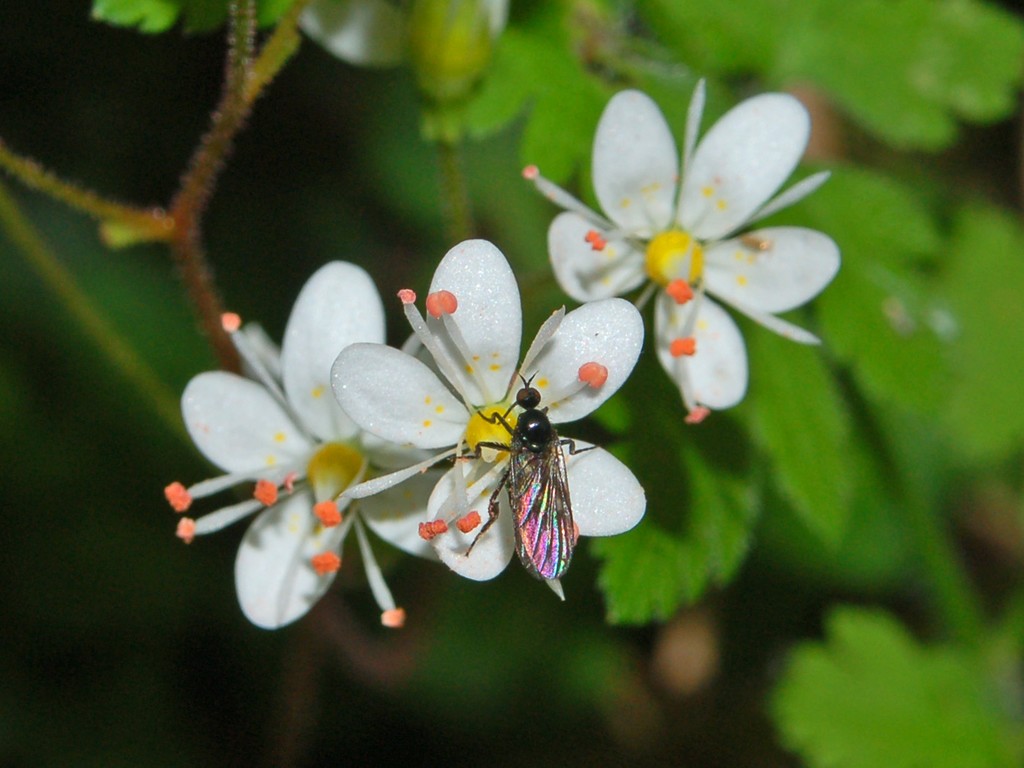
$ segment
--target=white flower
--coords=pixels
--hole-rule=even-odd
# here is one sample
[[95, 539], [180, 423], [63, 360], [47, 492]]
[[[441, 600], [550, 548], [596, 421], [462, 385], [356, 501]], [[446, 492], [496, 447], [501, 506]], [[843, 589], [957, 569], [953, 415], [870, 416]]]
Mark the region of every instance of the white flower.
[[[540, 393], [552, 424], [577, 420], [593, 411], [618, 389], [631, 372], [643, 342], [643, 323], [634, 306], [620, 298], [591, 303], [567, 314], [561, 309], [545, 322], [519, 367], [521, 328], [520, 298], [515, 278], [501, 251], [488, 242], [474, 239], [451, 249], [436, 270], [426, 302], [428, 318], [419, 315], [412, 290], [399, 292], [416, 335], [430, 353], [441, 376], [414, 356], [378, 344], [355, 344], [342, 351], [334, 367], [334, 390], [343, 408], [360, 426], [384, 439], [422, 449], [445, 449], [419, 466], [427, 466], [446, 457], [460, 456], [431, 495], [424, 535], [440, 534], [460, 515], [457, 528], [432, 538], [440, 558], [456, 572], [479, 581], [493, 578], [509, 564], [515, 546], [512, 518], [504, 498], [498, 520], [466, 555], [508, 462], [508, 452], [489, 449], [480, 443], [509, 444], [510, 434], [493, 416], [506, 414], [514, 427], [518, 409], [510, 408], [524, 376]], [[574, 519], [581, 535], [610, 535], [626, 531], [639, 521], [645, 509], [644, 493], [629, 469], [604, 450], [596, 449], [573, 455], [566, 450], [568, 484], [572, 492]], [[418, 471], [416, 467], [348, 490], [353, 496], [373, 493]], [[548, 582], [561, 595], [556, 578]]]
[[654, 101], [638, 91], [621, 91], [611, 99], [600, 120], [594, 142], [592, 165], [595, 194], [607, 217], [599, 215], [528, 167], [523, 174], [554, 202], [567, 210], [554, 219], [547, 239], [555, 275], [566, 293], [580, 301], [590, 301], [627, 292], [651, 281], [640, 302], [660, 288], [655, 310], [656, 348], [662, 366], [679, 387], [691, 421], [700, 421], [710, 410], [731, 407], [744, 397], [748, 376], [745, 346], [737, 325], [709, 294], [772, 330], [801, 343], [818, 343], [818, 338], [774, 315], [805, 304], [822, 290], [836, 274], [840, 262], [837, 244], [820, 232], [800, 227], [769, 227], [738, 234], [743, 228], [809, 195], [827, 179], [828, 172], [813, 175], [771, 199], [796, 166], [809, 139], [810, 118], [797, 98], [772, 92], [749, 98], [724, 115], [698, 144], [696, 140], [704, 103], [704, 81], [697, 86], [689, 108], [681, 167], [671, 131]]
[[[304, 32], [336, 57], [356, 66], [385, 67], [398, 65], [406, 58], [407, 51], [409, 11], [397, 3], [386, 0], [314, 0], [301, 16], [300, 25]], [[482, 0], [483, 10], [487, 15], [492, 38], [498, 36], [504, 28], [507, 20], [508, 0]]]
[[303, 616], [329, 587], [340, 564], [342, 543], [354, 525], [371, 590], [382, 610], [383, 623], [400, 627], [404, 612], [396, 606], [370, 548], [363, 521], [385, 540], [413, 554], [433, 557], [433, 552], [416, 534], [434, 478], [424, 476], [410, 484], [352, 506], [340, 493], [375, 469], [388, 469], [417, 460], [420, 455], [386, 444], [361, 430], [344, 414], [330, 393], [329, 372], [338, 351], [356, 341], [384, 341], [384, 316], [381, 301], [369, 276], [359, 266], [337, 261], [320, 268], [303, 287], [288, 322], [280, 355], [259, 327], [238, 328], [238, 316], [226, 315], [225, 323], [253, 379], [225, 372], [205, 372], [193, 378], [183, 392], [182, 409], [186, 427], [200, 451], [228, 474], [186, 488], [178, 482], [167, 486], [166, 496], [177, 512], [185, 512], [194, 501], [247, 481], [257, 483], [252, 498], [195, 519], [181, 518], [177, 535], [188, 543], [196, 535], [208, 534], [262, 509], [241, 542], [235, 565], [236, 589], [245, 617], [262, 628], [279, 628]]

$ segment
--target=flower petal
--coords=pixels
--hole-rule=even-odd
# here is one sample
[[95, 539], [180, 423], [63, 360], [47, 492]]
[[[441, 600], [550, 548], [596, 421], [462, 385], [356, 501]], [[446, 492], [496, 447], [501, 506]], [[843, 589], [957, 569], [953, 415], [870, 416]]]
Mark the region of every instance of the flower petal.
[[[520, 296], [515, 277], [505, 257], [497, 247], [485, 240], [467, 240], [449, 250], [436, 269], [430, 288], [431, 294], [443, 290], [453, 293], [458, 303], [456, 311], [441, 318], [427, 317], [428, 327], [445, 343], [457, 364], [455, 368], [462, 374], [461, 389], [474, 405], [486, 405], [503, 400], [518, 364], [522, 327]], [[461, 339], [455, 345], [448, 324], [454, 324]]]
[[318, 525], [312, 513], [312, 496], [306, 492], [299, 492], [260, 514], [245, 534], [237, 554], [235, 566], [236, 590], [243, 613], [255, 625], [269, 629], [280, 628], [303, 616], [329, 587], [335, 574], [318, 575], [311, 564], [311, 557], [329, 550], [339, 554], [340, 543], [348, 527], [344, 524], [327, 530]]
[[[636, 525], [644, 515], [646, 504], [644, 490], [628, 467], [602, 448], [594, 448], [573, 454], [567, 445], [563, 449], [566, 460], [567, 474], [574, 520], [582, 536], [605, 536], [623, 533]], [[588, 448], [589, 444], [583, 441], [576, 441], [576, 450]]]
[[311, 444], [278, 402], [259, 384], [231, 373], [214, 371], [199, 374], [188, 383], [182, 397], [182, 410], [186, 428], [198, 448], [208, 459], [229, 472], [255, 472], [264, 468], [268, 470], [308, 454]]
[[705, 252], [705, 278], [708, 291], [725, 302], [739, 304], [757, 311], [772, 313], [782, 312], [802, 305], [821, 292], [837, 273], [840, 263], [839, 249], [832, 239], [817, 231], [795, 227], [776, 227], [762, 229], [711, 246]]
[[[503, 468], [489, 474], [469, 488], [469, 492], [464, 504], [458, 498], [456, 484], [459, 480], [455, 473], [462, 473], [462, 483], [475, 462], [458, 462], [437, 484], [428, 502], [427, 513], [428, 520], [443, 519], [450, 522], [448, 531], [437, 536], [431, 542], [441, 560], [459, 575], [479, 581], [492, 579], [502, 572], [511, 560], [515, 547], [515, 542], [511, 512], [508, 507], [504, 492], [500, 494], [501, 513], [492, 526], [477, 540], [480, 527], [463, 534], [451, 521], [455, 516], [461, 517], [473, 511], [480, 515], [482, 527], [488, 521], [488, 506], [490, 498], [503, 473]], [[464, 553], [476, 541], [469, 556]]]
[[[575, 213], [563, 212], [554, 219], [548, 231], [548, 246], [553, 269], [558, 283], [567, 294], [577, 301], [584, 302], [620, 295], [642, 284], [645, 278], [643, 256], [626, 241], [601, 230]], [[586, 238], [593, 231], [604, 240], [604, 247], [598, 252]]]
[[[699, 405], [715, 409], [727, 408], [737, 404], [745, 394], [748, 377], [747, 356], [741, 332], [728, 313], [706, 296], [699, 299], [698, 315], [692, 329], [687, 327], [691, 309], [690, 305], [680, 306], [663, 291], [658, 298], [655, 312], [656, 328], [656, 349], [662, 366], [679, 387], [687, 407], [691, 410]], [[669, 350], [672, 341], [692, 334], [696, 340], [696, 351], [695, 355], [674, 357]]]
[[418, 535], [418, 525], [427, 519], [427, 502], [433, 490], [443, 475], [440, 470], [431, 470], [414, 476], [399, 485], [356, 502], [362, 519], [380, 538], [410, 554], [433, 560], [438, 559], [432, 546]]
[[670, 130], [659, 108], [648, 96], [636, 90], [627, 90], [618, 93], [610, 100], [599, 121], [594, 142], [592, 168], [595, 193], [606, 215], [619, 226], [633, 234], [646, 237], [666, 228], [672, 217], [679, 164], [675, 143]]
[[797, 99], [786, 94], [768, 93], [745, 100], [723, 116], [697, 146], [683, 182], [677, 219], [681, 227], [702, 240], [716, 240], [735, 230], [751, 217], [783, 183], [797, 165], [809, 138], [810, 120], [806, 110]]
[[387, 67], [399, 64], [403, 57], [405, 38], [405, 16], [399, 8], [384, 0], [315, 0], [300, 17], [300, 25], [304, 32], [336, 57], [354, 65]]
[[430, 368], [410, 355], [385, 345], [356, 343], [343, 350], [333, 366], [332, 383], [335, 395], [344, 410], [362, 428], [386, 440], [419, 448], [438, 448], [456, 444], [463, 436], [469, 417], [463, 404], [455, 398]]
[[[590, 413], [616, 392], [632, 371], [643, 344], [643, 320], [634, 306], [623, 299], [611, 298], [586, 304], [568, 313], [549, 342], [540, 352], [529, 371], [523, 371], [524, 376], [537, 375], [532, 384], [541, 392], [543, 406], [548, 407], [551, 421], [557, 423], [576, 420]], [[607, 368], [607, 379], [596, 388], [582, 382], [579, 377], [581, 366], [594, 362]]]
[[383, 343], [385, 339], [385, 323], [383, 306], [372, 280], [362, 268], [346, 262], [331, 262], [320, 268], [307, 282], [297, 298], [285, 331], [282, 352], [284, 388], [290, 403], [309, 430], [323, 441], [350, 439], [357, 432], [356, 426], [343, 412], [330, 392], [331, 367], [341, 350], [355, 342]]

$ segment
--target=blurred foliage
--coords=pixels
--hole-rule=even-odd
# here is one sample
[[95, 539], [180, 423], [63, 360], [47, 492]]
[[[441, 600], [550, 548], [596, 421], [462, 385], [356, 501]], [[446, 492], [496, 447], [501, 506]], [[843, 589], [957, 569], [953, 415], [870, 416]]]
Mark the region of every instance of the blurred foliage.
[[[1019, 128], [1024, 26], [1015, 11], [982, 0], [748, 0], [716, 5], [658, 0], [518, 0], [486, 78], [466, 108], [462, 163], [479, 233], [499, 244], [521, 276], [527, 337], [563, 298], [547, 267], [546, 228], [556, 211], [518, 176], [527, 162], [590, 201], [589, 162], [594, 126], [610, 94], [635, 86], [655, 97], [679, 139], [696, 80], [709, 79], [707, 126], [740, 98], [763, 90], [799, 87], [829, 148], [808, 162], [833, 174], [820, 191], [769, 221], [820, 228], [840, 244], [844, 267], [819, 299], [793, 318], [823, 337], [822, 347], [801, 348], [741, 319], [751, 358], [750, 392], [743, 405], [688, 428], [676, 390], [647, 353], [623, 391], [575, 433], [605, 445], [633, 468], [648, 492], [648, 516], [628, 535], [593, 541], [575, 560], [562, 605], [516, 566], [494, 583], [463, 583], [438, 565], [388, 557], [389, 581], [410, 622], [400, 634], [380, 629], [359, 568], [344, 567], [337, 589], [304, 622], [271, 635], [246, 625], [234, 601], [231, 566], [241, 529], [181, 547], [160, 490], [172, 479], [200, 479], [211, 472], [105, 357], [22, 255], [11, 232], [0, 232], [0, 318], [7, 342], [0, 349], [0, 421], [6, 440], [3, 633], [0, 643], [0, 761], [5, 765], [329, 765], [352, 755], [427, 765], [613, 765], [1006, 766], [1021, 764], [1024, 537], [1024, 424], [1019, 377], [1024, 367]], [[409, 71], [357, 71], [307, 43], [257, 103], [212, 199], [202, 231], [226, 305], [278, 338], [299, 286], [324, 261], [347, 258], [369, 269], [387, 302], [401, 286], [424, 286], [446, 248], [437, 153], [420, 135], [421, 106]], [[215, 105], [224, 69], [226, 3], [221, 0], [93, 0], [92, 15], [54, 0], [12, 0], [1, 7], [0, 135], [5, 145], [113, 199], [167, 204]], [[173, 392], [214, 363], [162, 245], [105, 250], [93, 222], [9, 181], [16, 203], [84, 293]], [[265, 36], [291, 3], [259, 2]], [[408, 333], [392, 301], [388, 339], [399, 344]]]

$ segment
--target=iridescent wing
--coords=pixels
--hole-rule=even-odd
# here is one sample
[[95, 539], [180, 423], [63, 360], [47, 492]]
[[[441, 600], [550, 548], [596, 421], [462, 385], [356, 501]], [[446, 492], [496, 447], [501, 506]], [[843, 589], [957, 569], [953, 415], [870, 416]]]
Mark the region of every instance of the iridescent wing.
[[573, 521], [565, 461], [560, 440], [555, 434], [543, 451], [535, 452], [526, 449], [512, 450], [508, 471], [507, 490], [514, 517], [517, 554], [526, 569], [539, 578], [552, 579], [560, 577], [568, 568], [576, 542], [575, 526]]

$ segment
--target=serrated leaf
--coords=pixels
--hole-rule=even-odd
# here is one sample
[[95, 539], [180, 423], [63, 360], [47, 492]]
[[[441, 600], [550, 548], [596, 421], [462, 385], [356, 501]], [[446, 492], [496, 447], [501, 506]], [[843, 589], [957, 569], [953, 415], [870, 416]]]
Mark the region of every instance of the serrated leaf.
[[1024, 60], [1024, 27], [1016, 16], [978, 0], [814, 0], [794, 4], [781, 0], [743, 0], [726, 4], [677, 3], [670, 0], [645, 0], [639, 8], [666, 45], [673, 47], [685, 61], [694, 61], [711, 71], [729, 74], [756, 73], [772, 83], [812, 82], [826, 91], [830, 97], [866, 129], [895, 146], [936, 150], [951, 144], [957, 134], [956, 120], [991, 121], [1007, 116], [1015, 106]]
[[827, 642], [803, 644], [792, 653], [785, 673], [773, 697], [772, 714], [786, 746], [800, 754], [809, 768], [1009, 768], [1020, 764], [1020, 733], [996, 707], [980, 666], [966, 651], [950, 647], [924, 647], [917, 643], [896, 620], [881, 612], [842, 607], [829, 616]]
[[598, 583], [605, 595], [607, 619], [613, 623], [639, 624], [653, 620], [663, 620], [671, 616], [682, 601], [683, 587], [680, 576], [685, 566], [683, 548], [675, 538], [652, 522], [645, 522], [624, 535], [593, 540], [590, 550], [603, 561]]
[[755, 438], [770, 460], [775, 482], [792, 503], [804, 523], [824, 541], [835, 546], [840, 540], [846, 525], [852, 488], [851, 464], [845, 454], [850, 432], [849, 418], [832, 376], [826, 367], [820, 349], [795, 344], [763, 329], [757, 329], [748, 335], [751, 373], [751, 390], [744, 408], [749, 412]]
[[1024, 369], [1024, 303], [1019, 299], [1024, 280], [1024, 231], [1015, 218], [991, 209], [975, 206], [964, 209], [955, 220], [948, 263], [940, 278], [943, 290], [956, 322], [955, 339], [951, 346], [952, 370], [948, 384], [951, 390], [949, 406], [942, 412], [943, 420], [956, 436], [959, 447], [978, 459], [993, 459], [1019, 447], [1024, 441], [1024, 410], [1021, 406], [1021, 373]]
[[792, 223], [810, 226], [829, 234], [840, 246], [843, 262], [838, 275], [815, 302], [827, 347], [841, 360], [850, 365], [859, 384], [876, 400], [893, 401], [918, 410], [935, 411], [944, 398], [947, 366], [943, 336], [947, 332], [948, 314], [925, 275], [925, 267], [933, 263], [941, 247], [942, 239], [933, 218], [911, 188], [867, 171], [839, 168], [820, 191], [780, 218]]

